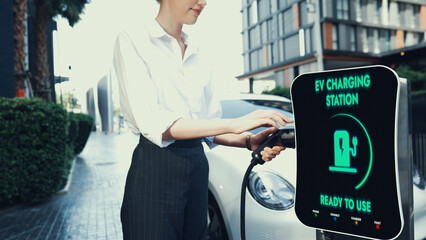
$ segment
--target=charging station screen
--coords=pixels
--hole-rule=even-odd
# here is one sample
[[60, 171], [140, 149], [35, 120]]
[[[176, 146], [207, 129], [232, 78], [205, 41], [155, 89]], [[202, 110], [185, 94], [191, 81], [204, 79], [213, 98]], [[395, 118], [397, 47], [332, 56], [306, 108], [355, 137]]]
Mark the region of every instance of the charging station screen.
[[397, 97], [399, 84], [397, 75], [387, 67], [375, 66], [371, 67], [356, 68], [321, 72], [301, 75], [296, 78], [291, 88], [296, 135], [297, 167], [296, 199], [295, 210], [300, 221], [308, 226], [329, 231], [376, 239], [392, 239], [399, 235], [403, 226], [402, 215], [397, 187], [397, 171], [395, 146], [396, 116]]

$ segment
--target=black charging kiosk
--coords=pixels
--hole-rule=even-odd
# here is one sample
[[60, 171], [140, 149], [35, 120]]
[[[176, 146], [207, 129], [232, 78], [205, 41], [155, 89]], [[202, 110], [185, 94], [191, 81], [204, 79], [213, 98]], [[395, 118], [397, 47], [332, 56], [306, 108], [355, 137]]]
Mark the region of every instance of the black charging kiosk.
[[400, 79], [392, 69], [384, 66], [371, 66], [303, 74], [298, 76], [292, 84], [291, 91], [295, 125], [297, 160], [297, 173], [295, 211], [300, 221], [307, 226], [334, 233], [373, 239], [395, 239], [401, 234], [404, 224], [404, 216], [402, 208], [398, 163], [399, 117]]

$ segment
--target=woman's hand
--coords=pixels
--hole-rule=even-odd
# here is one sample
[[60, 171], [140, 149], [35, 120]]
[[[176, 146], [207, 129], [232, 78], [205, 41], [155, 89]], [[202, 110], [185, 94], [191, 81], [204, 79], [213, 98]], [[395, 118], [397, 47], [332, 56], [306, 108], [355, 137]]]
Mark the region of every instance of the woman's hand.
[[259, 127], [273, 127], [278, 129], [278, 122], [281, 126], [285, 126], [285, 122], [291, 122], [291, 120], [284, 115], [278, 111], [274, 110], [256, 110], [251, 113], [239, 118], [233, 120], [231, 127], [231, 131], [236, 134], [242, 133]]
[[[254, 150], [258, 148], [267, 137], [278, 130], [277, 128], [272, 127], [250, 137], [250, 142], [251, 150]], [[285, 147], [281, 146], [281, 142], [278, 142], [277, 145], [271, 148], [269, 147], [265, 147], [260, 153], [262, 156], [262, 160], [266, 162], [270, 161], [278, 155], [279, 155], [281, 151], [285, 149]]]

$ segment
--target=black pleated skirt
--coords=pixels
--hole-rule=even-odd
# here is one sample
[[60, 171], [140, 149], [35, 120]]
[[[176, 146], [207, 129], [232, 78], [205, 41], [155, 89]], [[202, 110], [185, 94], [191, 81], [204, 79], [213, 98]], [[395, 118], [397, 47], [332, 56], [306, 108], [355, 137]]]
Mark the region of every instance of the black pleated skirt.
[[179, 140], [165, 148], [161, 148], [149, 141], [141, 135], [140, 141], [133, 153], [132, 162], [127, 176], [123, 203], [121, 209], [121, 219], [124, 239], [140, 240], [145, 239], [149, 240], [198, 239], [205, 239], [207, 231], [208, 173], [209, 169], [207, 160], [201, 143], [201, 139]]

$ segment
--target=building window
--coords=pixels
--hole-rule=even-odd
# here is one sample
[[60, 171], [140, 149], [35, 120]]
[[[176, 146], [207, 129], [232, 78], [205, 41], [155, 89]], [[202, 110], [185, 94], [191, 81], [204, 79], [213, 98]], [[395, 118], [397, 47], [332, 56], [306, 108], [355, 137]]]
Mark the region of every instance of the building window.
[[250, 67], [251, 71], [254, 71], [258, 69], [259, 64], [258, 59], [259, 59], [258, 55], [258, 51], [252, 51], [250, 54]]
[[272, 13], [276, 12], [278, 8], [277, 4], [277, 0], [270, 0], [270, 5], [271, 13]]
[[244, 54], [244, 72], [249, 72], [250, 70], [250, 63], [249, 54]]
[[249, 49], [249, 38], [248, 33], [249, 32], [245, 31], [243, 33], [243, 51], [248, 51]]
[[259, 46], [260, 45], [260, 41], [259, 26], [257, 26], [249, 30], [249, 37], [250, 49], [252, 49]]
[[304, 29], [300, 28], [302, 29], [299, 29], [299, 46], [300, 44], [299, 54], [300, 56], [304, 56], [306, 54], [305, 47], [305, 34]]
[[362, 0], [354, 0], [355, 4], [354, 2], [355, 10], [355, 16], [356, 16], [355, 18], [357, 22], [361, 22], [362, 20], [362, 13], [361, 8], [362, 10], [361, 1]]
[[253, 1], [251, 5], [250, 5], [248, 9], [249, 15], [249, 24], [250, 26], [256, 24], [258, 21], [258, 15], [257, 0]]
[[280, 37], [284, 35], [284, 23], [283, 14], [281, 11], [278, 15], [278, 36]]
[[374, 53], [380, 53], [380, 49], [379, 38], [378, 29], [374, 29], [373, 32], [373, 39]]
[[312, 28], [309, 28], [304, 30], [305, 32], [305, 50], [306, 54], [308, 54], [312, 52], [312, 44], [313, 46], [312, 39]]
[[405, 41], [404, 46], [412, 46], [418, 44], [420, 39], [420, 34], [413, 32], [405, 32]]
[[374, 12], [374, 16], [373, 21], [375, 23], [379, 23], [380, 21], [381, 12], [382, 6], [382, 0], [376, 0], [376, 4]]
[[385, 30], [385, 50], [387, 51], [391, 50], [390, 34], [389, 30]]
[[270, 5], [269, 0], [260, 0], [258, 1], [259, 11], [259, 19], [262, 20], [270, 16]]
[[350, 36], [350, 50], [352, 51], [356, 51], [356, 31], [355, 26], [349, 26]]
[[279, 53], [278, 44], [275, 42], [271, 44], [272, 52], [273, 52], [272, 57], [272, 63], [274, 64], [279, 63]]
[[268, 41], [268, 29], [267, 22], [265, 21], [260, 25], [261, 31], [260, 29], [261, 35], [261, 40], [262, 40], [261, 44], [266, 44]]
[[284, 18], [283, 22], [285, 26], [284, 29], [284, 33], [286, 34], [290, 33], [293, 29], [294, 24], [293, 23], [293, 10], [294, 9], [290, 8], [285, 11], [284, 12], [283, 18]]
[[332, 41], [333, 43], [332, 48], [333, 50], [337, 50], [339, 49], [338, 40], [338, 29], [337, 24], [333, 24], [332, 27]]
[[268, 64], [271, 65], [273, 64], [273, 53], [274, 55], [273, 50], [273, 44], [270, 44], [268, 47]]
[[398, 10], [398, 6], [397, 2], [392, 1], [388, 3], [388, 9], [389, 25], [392, 25], [399, 26], [400, 24]]
[[306, 1], [302, 1], [301, 3], [300, 1], [299, 13], [301, 26], [304, 26], [308, 24], [308, 16], [307, 5]]
[[257, 55], [259, 59], [258, 60], [259, 66], [257, 67], [262, 68], [266, 66], [266, 58], [265, 60], [266, 50], [263, 48], [259, 49], [256, 51], [258, 52]]
[[284, 8], [287, 4], [287, 0], [278, 0], [278, 9]]
[[298, 34], [295, 34], [290, 37], [286, 38], [284, 42], [284, 46], [285, 50], [284, 55], [286, 60], [287, 60], [300, 56], [300, 52], [299, 39]]
[[284, 45], [284, 40], [282, 39], [280, 40], [279, 41], [279, 50], [278, 48], [279, 54], [279, 61], [282, 62], [285, 60], [284, 57], [284, 50], [285, 52]]
[[247, 9], [243, 9], [242, 13], [243, 19], [243, 27], [244, 29], [248, 27], [249, 17], [248, 18], [248, 13]]
[[397, 18], [399, 23], [399, 26], [405, 26], [406, 22], [405, 24], [405, 12], [406, 4], [404, 3], [398, 3], [398, 14]]
[[336, 15], [338, 19], [342, 19], [347, 20], [349, 19], [349, 5], [348, 0], [336, 0]]
[[413, 5], [412, 8], [411, 23], [411, 27], [416, 28], [420, 27], [420, 22], [419, 18], [420, 6], [418, 5]]
[[276, 29], [277, 27], [276, 22], [276, 18], [274, 18], [267, 21], [268, 22], [267, 27], [268, 25], [268, 30], [269, 40], [271, 41], [276, 39]]
[[362, 48], [362, 52], [367, 53], [369, 49], [368, 48], [368, 43], [367, 30], [366, 28], [362, 28], [361, 33], [361, 40]]
[[390, 51], [389, 50], [391, 49], [390, 42], [390, 34], [389, 30], [388, 30], [383, 29], [379, 30], [379, 40], [381, 44], [380, 45], [380, 52]]
[[392, 50], [396, 49], [396, 40], [397, 42], [396, 35], [396, 30], [390, 30], [390, 50]]

